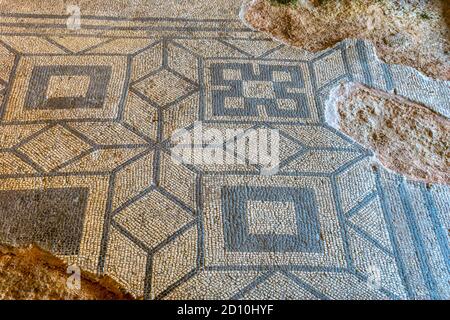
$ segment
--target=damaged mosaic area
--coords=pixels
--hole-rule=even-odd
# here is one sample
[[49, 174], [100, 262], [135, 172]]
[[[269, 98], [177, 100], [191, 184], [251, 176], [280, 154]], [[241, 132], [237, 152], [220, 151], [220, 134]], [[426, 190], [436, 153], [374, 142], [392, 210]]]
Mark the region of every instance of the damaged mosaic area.
[[433, 0], [394, 0], [389, 1], [367, 0], [363, 1], [341, 0], [250, 0], [245, 2], [241, 12], [242, 20], [252, 27], [269, 35], [282, 42], [310, 51], [314, 52], [328, 48], [341, 41], [348, 38], [364, 39], [373, 43], [377, 50], [378, 56], [384, 61], [390, 64], [408, 65], [435, 79], [450, 80], [449, 40], [450, 6], [449, 1]]
[[[450, 299], [449, 270], [450, 191], [447, 186], [410, 182], [381, 168], [374, 170], [370, 152], [324, 122], [324, 108], [331, 89], [341, 82], [355, 81], [386, 91], [392, 91], [448, 113], [450, 92], [448, 83], [429, 80], [410, 68], [386, 65], [378, 60], [370, 43], [351, 39], [316, 54], [287, 47], [243, 26], [238, 19], [223, 20], [192, 18], [117, 19], [88, 16], [83, 21], [84, 27], [78, 34], [66, 29], [64, 16], [49, 16], [11, 14], [2, 16], [0, 32], [0, 238], [3, 243], [18, 245], [33, 242], [92, 273], [109, 275], [135, 296], [147, 299], [405, 299]], [[280, 130], [280, 170], [275, 176], [264, 176], [257, 165], [181, 165], [170, 158], [171, 134], [182, 127], [191, 130], [195, 121], [202, 121], [204, 127], [219, 129], [271, 128]], [[37, 33], [30, 26], [43, 25]]]
[[335, 88], [330, 94], [326, 107], [326, 117], [327, 123], [342, 131], [363, 145], [375, 152], [376, 156], [386, 168], [403, 175], [409, 179], [432, 183], [450, 184], [450, 121], [444, 116], [424, 106], [392, 94], [368, 88], [359, 84], [351, 83], [345, 83]]
[[[81, 271], [75, 266], [70, 267], [62, 261], [51, 254], [33, 245], [19, 248], [0, 245], [0, 288], [2, 288], [0, 295], [0, 299], [5, 300], [34, 300], [38, 299], [43, 300], [130, 300], [134, 298], [128, 294], [115, 281], [106, 276], [98, 277], [83, 270]], [[67, 270], [72, 274], [71, 279], [68, 275]]]

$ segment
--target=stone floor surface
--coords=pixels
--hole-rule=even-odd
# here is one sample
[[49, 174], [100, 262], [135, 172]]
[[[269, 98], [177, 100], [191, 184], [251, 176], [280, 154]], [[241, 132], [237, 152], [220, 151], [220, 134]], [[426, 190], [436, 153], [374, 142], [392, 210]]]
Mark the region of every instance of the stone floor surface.
[[[90, 272], [111, 276], [136, 297], [156, 299], [450, 299], [450, 249], [450, 190], [446, 185], [414, 183], [373, 165], [372, 153], [325, 123], [324, 109], [330, 90], [341, 82], [354, 81], [384, 91], [395, 92], [411, 100], [422, 103], [448, 117], [450, 102], [449, 83], [426, 78], [412, 68], [385, 64], [377, 58], [372, 44], [359, 40], [347, 40], [316, 54], [282, 45], [246, 27], [238, 18], [241, 0], [187, 1], [79, 1], [81, 22], [77, 31], [77, 11], [58, 1], [3, 1], [0, 6], [0, 243], [15, 245], [37, 244], [71, 264], [75, 263]], [[279, 130], [280, 170], [275, 175], [263, 175], [261, 166], [250, 164], [181, 164], [171, 157], [172, 135], [179, 128], [191, 133], [197, 121], [205, 128], [216, 130], [262, 128]]]

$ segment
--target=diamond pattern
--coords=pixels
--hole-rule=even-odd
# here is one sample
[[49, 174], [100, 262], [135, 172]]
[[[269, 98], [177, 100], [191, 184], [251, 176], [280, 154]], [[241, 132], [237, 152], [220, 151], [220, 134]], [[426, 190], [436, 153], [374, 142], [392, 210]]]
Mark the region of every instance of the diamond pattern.
[[115, 219], [121, 226], [125, 228], [135, 236], [145, 243], [148, 247], [152, 248], [174, 233], [192, 219], [186, 212], [165, 197], [157, 191], [154, 191], [143, 198], [121, 211]]
[[151, 100], [163, 107], [175, 101], [191, 92], [195, 87], [193, 84], [175, 74], [170, 71], [164, 69], [140, 81], [135, 87], [137, 89], [143, 94]]
[[79, 155], [84, 151], [90, 148], [90, 145], [80, 139], [60, 125], [56, 125], [41, 133], [33, 139], [20, 147], [19, 150], [24, 153], [46, 171], [50, 171], [54, 169], [65, 162], [70, 160]]

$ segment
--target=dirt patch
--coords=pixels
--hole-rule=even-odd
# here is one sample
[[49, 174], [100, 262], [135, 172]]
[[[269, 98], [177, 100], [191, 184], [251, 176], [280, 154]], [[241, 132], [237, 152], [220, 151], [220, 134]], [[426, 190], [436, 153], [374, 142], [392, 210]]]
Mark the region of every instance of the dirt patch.
[[366, 147], [374, 150], [376, 156], [384, 166], [411, 179], [425, 182], [450, 184], [450, 121], [445, 117], [432, 111], [426, 107], [397, 96], [373, 89], [368, 88], [360, 84], [346, 83], [333, 90], [327, 103], [326, 121], [332, 126], [341, 130], [352, 138]]
[[297, 46], [309, 51], [318, 51], [323, 50], [347, 38], [357, 38], [369, 40], [376, 46], [379, 57], [388, 63], [409, 65], [434, 78], [446, 80], [450, 80], [449, 45], [449, 37], [448, 26], [450, 14], [450, 3], [446, 1], [433, 0], [427, 1], [410, 0], [406, 1], [363, 1], [343, 0], [309, 1], [314, 4], [306, 5], [307, 1], [298, 1], [294, 0], [286, 1], [291, 5], [280, 5], [268, 0], [256, 0], [245, 7], [242, 15], [243, 19], [251, 26], [293, 46]]
[[97, 299], [101, 300], [122, 299], [132, 299], [132, 296], [125, 292], [115, 281], [108, 277], [97, 277], [85, 271], [81, 271], [80, 278], [80, 287], [78, 290], [75, 283], [70, 287], [67, 284], [68, 278], [74, 273], [68, 273], [68, 266], [63, 261], [47, 252], [35, 246], [16, 248], [8, 246], [0, 245], [0, 299], [25, 299], [30, 300], [41, 299], [50, 300], [75, 299], [90, 300]]

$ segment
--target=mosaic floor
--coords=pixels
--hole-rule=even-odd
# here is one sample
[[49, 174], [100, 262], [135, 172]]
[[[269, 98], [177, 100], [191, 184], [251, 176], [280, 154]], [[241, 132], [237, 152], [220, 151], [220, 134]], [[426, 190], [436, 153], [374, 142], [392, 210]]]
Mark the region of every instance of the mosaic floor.
[[[291, 49], [245, 27], [237, 18], [126, 18], [84, 15], [80, 31], [67, 30], [66, 14], [0, 13], [0, 242], [16, 244], [36, 243], [84, 269], [113, 277], [139, 298], [154, 299], [450, 299], [450, 191], [448, 186], [411, 183], [372, 164], [371, 153], [324, 123], [323, 109], [330, 90], [341, 81], [356, 81], [421, 102], [448, 116], [450, 108], [450, 88], [448, 83], [427, 80], [411, 68], [386, 65], [377, 59], [371, 44], [352, 39], [317, 54]], [[179, 164], [171, 156], [171, 135], [182, 127], [191, 132], [195, 121], [217, 130], [260, 128], [280, 130], [280, 168], [274, 176], [262, 175], [259, 165], [225, 165]]]

